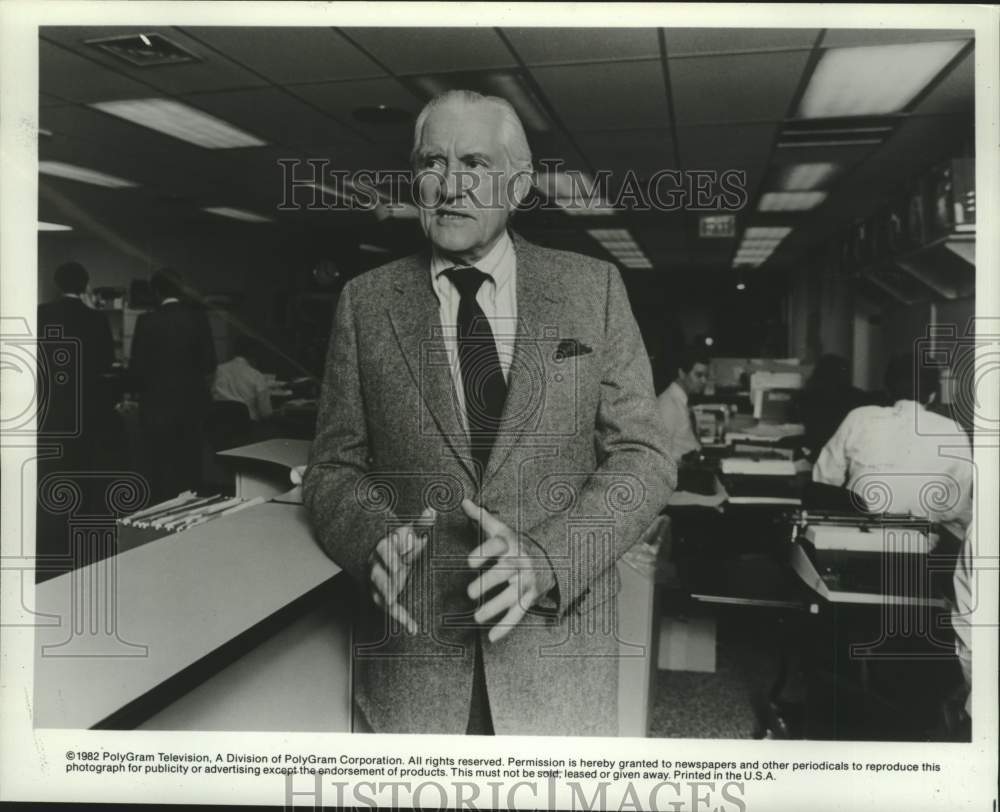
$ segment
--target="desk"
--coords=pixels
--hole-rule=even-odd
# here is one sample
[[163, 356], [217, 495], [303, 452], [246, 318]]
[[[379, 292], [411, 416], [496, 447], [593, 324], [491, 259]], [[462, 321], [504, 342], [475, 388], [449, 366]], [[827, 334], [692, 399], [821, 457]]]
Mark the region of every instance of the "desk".
[[[59, 728], [340, 731], [351, 730], [350, 624], [357, 589], [314, 541], [303, 505], [271, 501], [149, 543], [40, 584], [35, 593], [35, 612], [53, 624], [37, 627], [35, 642], [34, 724], [39, 727]], [[655, 662], [652, 628], [653, 574], [627, 561], [621, 564], [620, 635], [623, 653], [619, 683], [620, 735], [644, 736], [648, 733], [650, 662]], [[287, 469], [304, 462], [309, 442], [271, 441], [222, 452], [246, 467], [251, 487], [287, 489]], [[252, 469], [259, 464], [271, 473], [259, 477]]]
[[[37, 627], [35, 645], [35, 725], [40, 727], [83, 728], [114, 725], [116, 715], [137, 719], [162, 709], [163, 698], [150, 696], [155, 690], [273, 617], [316, 589], [337, 580], [340, 570], [315, 544], [302, 506], [266, 503], [181, 533], [158, 540], [40, 584], [36, 590], [36, 612], [58, 619], [58, 625]], [[318, 686], [328, 703], [337, 701], [338, 692], [329, 686], [348, 679], [347, 625], [341, 625], [337, 658], [339, 672], [331, 670], [327, 684]], [[233, 721], [245, 730], [259, 727], [251, 705], [243, 716]], [[264, 713], [272, 697], [258, 696], [257, 713]], [[343, 690], [339, 692], [342, 718], [349, 718]], [[102, 610], [109, 605], [117, 608], [109, 619]], [[346, 618], [336, 618], [334, 624], [346, 624]], [[198, 724], [198, 719], [187, 718], [185, 723]]]

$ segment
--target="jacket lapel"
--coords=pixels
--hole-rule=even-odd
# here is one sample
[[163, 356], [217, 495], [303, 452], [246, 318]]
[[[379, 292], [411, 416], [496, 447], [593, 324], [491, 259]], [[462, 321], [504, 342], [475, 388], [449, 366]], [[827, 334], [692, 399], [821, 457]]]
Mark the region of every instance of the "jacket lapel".
[[411, 272], [400, 274], [396, 284], [394, 300], [388, 303], [388, 313], [398, 345], [423, 401], [448, 446], [474, 478], [475, 474], [466, 434], [457, 412], [458, 408], [446, 349], [441, 333], [439, 305], [429, 279], [429, 257], [424, 253], [414, 258]]
[[545, 366], [543, 354], [547, 347], [545, 329], [559, 324], [558, 304], [563, 299], [558, 275], [545, 264], [541, 250], [516, 234], [512, 234], [516, 255], [517, 332], [508, 381], [508, 392], [501, 419], [500, 431], [496, 439], [483, 481], [484, 485], [494, 477], [527, 427], [537, 425], [538, 411], [544, 408]]

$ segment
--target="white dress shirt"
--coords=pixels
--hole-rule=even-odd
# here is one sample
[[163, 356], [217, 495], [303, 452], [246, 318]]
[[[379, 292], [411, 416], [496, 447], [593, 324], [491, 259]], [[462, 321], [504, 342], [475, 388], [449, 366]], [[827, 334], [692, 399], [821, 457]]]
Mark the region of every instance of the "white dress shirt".
[[213, 388], [213, 399], [219, 401], [235, 401], [244, 403], [248, 409], [251, 420], [255, 421], [272, 416], [272, 408], [269, 380], [240, 355], [220, 365], [216, 369]]
[[901, 400], [891, 407], [865, 406], [852, 410], [820, 453], [813, 470], [813, 481], [852, 489], [877, 511], [926, 517], [943, 525], [961, 540], [971, 519], [973, 482], [970, 445], [966, 434], [954, 421], [929, 411], [915, 401]]
[[675, 381], [668, 386], [666, 390], [659, 395], [657, 401], [657, 407], [668, 429], [668, 448], [675, 462], [691, 451], [700, 449], [701, 445], [692, 428], [690, 411], [688, 405], [688, 396], [684, 389]]
[[[516, 289], [516, 253], [509, 235], [505, 232], [487, 255], [475, 263], [475, 267], [488, 277], [478, 290], [476, 300], [488, 320], [496, 342], [499, 361], [505, 380], [509, 380], [509, 374], [516, 338], [517, 312]], [[457, 316], [461, 297], [457, 289], [443, 271], [456, 266], [455, 262], [441, 255], [435, 249], [431, 261], [431, 282], [440, 305], [440, 319], [442, 334], [448, 357], [460, 418], [467, 431], [465, 402], [457, 340]]]

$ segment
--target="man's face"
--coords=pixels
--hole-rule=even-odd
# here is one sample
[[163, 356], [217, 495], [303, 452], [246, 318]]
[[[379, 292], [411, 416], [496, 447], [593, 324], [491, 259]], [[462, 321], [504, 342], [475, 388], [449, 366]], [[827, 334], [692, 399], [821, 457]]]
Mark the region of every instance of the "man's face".
[[511, 172], [506, 151], [502, 142], [502, 118], [498, 110], [490, 105], [455, 102], [439, 107], [429, 115], [422, 130], [414, 168], [420, 178], [418, 187], [421, 226], [431, 241], [442, 253], [472, 265], [487, 254], [504, 232], [512, 205], [508, 196]]
[[679, 374], [678, 381], [688, 395], [699, 395], [704, 391], [708, 378], [708, 366], [702, 363], [695, 363], [688, 373], [683, 370], [679, 370]]

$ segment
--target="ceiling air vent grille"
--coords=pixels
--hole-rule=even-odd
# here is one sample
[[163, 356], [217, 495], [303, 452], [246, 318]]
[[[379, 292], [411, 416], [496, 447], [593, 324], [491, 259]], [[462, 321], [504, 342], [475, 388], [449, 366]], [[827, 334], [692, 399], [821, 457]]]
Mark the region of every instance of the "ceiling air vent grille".
[[87, 40], [86, 44], [106, 52], [131, 65], [139, 67], [147, 67], [188, 63], [200, 61], [198, 57], [162, 35], [155, 33], [144, 34], [140, 33], [106, 38]]
[[882, 144], [893, 134], [901, 118], [892, 116], [879, 116], [877, 117], [854, 117], [839, 119], [830, 118], [818, 120], [796, 121], [785, 122], [778, 139], [778, 148], [808, 147], [873, 146]]

